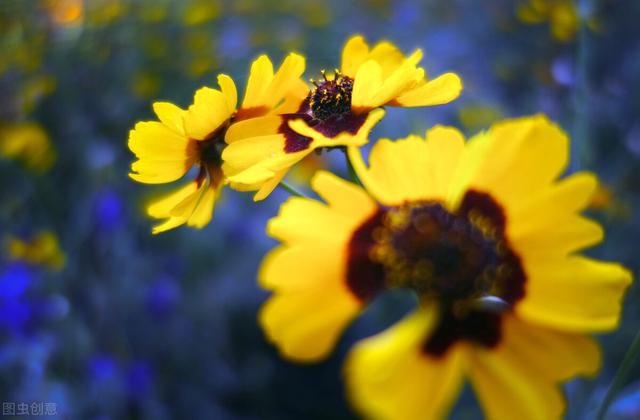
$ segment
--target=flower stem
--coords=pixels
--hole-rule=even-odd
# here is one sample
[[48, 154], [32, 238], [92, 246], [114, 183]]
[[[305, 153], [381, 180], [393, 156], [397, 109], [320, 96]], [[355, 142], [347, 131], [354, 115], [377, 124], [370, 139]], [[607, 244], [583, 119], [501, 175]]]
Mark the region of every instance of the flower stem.
[[601, 404], [596, 417], [597, 420], [603, 420], [608, 408], [616, 394], [624, 384], [636, 359], [640, 356], [640, 331], [639, 331], [632, 342], [627, 351]]
[[280, 187], [285, 190], [290, 194], [293, 196], [306, 198], [306, 195], [305, 195], [297, 190], [293, 187], [284, 181], [279, 181], [281, 182], [277, 185]]
[[363, 185], [358, 176], [352, 163], [346, 148], [342, 148], [345, 157], [348, 173], [350, 178], [352, 182], [362, 187]]

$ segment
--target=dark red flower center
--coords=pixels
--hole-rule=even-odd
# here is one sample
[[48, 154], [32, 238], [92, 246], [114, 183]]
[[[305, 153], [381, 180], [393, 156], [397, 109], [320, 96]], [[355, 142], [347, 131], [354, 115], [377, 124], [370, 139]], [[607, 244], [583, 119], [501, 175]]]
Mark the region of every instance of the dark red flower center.
[[310, 91], [307, 97], [302, 103], [297, 112], [289, 114], [282, 115], [282, 123], [278, 131], [285, 135], [285, 152], [293, 153], [307, 149], [312, 141], [310, 137], [302, 136], [291, 129], [288, 124], [290, 120], [302, 119], [312, 128], [326, 137], [333, 138], [344, 132], [355, 135], [366, 120], [367, 114], [356, 114], [351, 111], [351, 101], [353, 86], [353, 79], [341, 74], [336, 70], [333, 79], [329, 79], [323, 71], [324, 80], [319, 82], [313, 81], [315, 87]]
[[353, 86], [353, 80], [347, 76], [341, 75], [337, 69], [334, 78], [330, 80], [326, 78], [326, 72], [322, 72], [324, 80], [320, 82], [313, 82], [315, 86], [309, 94], [309, 104], [313, 118], [320, 120], [326, 120], [332, 117], [350, 112], [351, 108], [351, 101]]
[[501, 318], [500, 312], [523, 297], [525, 276], [518, 257], [510, 248], [504, 234], [505, 217], [501, 207], [487, 194], [469, 190], [457, 212], [451, 212], [438, 202], [408, 203], [402, 206], [381, 208], [355, 231], [350, 242], [347, 275], [347, 283], [353, 293], [362, 300], [370, 300], [386, 288], [403, 287], [412, 289], [428, 304], [439, 303], [441, 320], [424, 345], [426, 353], [438, 356], [444, 354], [449, 347], [459, 339], [465, 339], [491, 347], [499, 342]]
[[222, 153], [226, 145], [224, 137], [229, 126], [230, 122], [227, 123], [212, 133], [203, 140], [196, 140], [195, 143], [199, 157], [198, 162], [200, 169], [196, 178], [197, 185], [200, 186], [207, 177], [211, 177], [211, 168], [220, 168], [222, 165]]

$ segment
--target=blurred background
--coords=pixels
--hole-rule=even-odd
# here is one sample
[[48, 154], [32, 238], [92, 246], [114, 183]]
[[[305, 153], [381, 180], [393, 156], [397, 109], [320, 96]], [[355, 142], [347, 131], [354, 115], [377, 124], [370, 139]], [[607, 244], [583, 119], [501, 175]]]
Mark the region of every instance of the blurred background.
[[[426, 54], [423, 63], [431, 76], [455, 70], [466, 85], [459, 101], [433, 108], [390, 110], [371, 138], [421, 133], [435, 123], [456, 125], [471, 135], [499, 118], [545, 112], [573, 135], [570, 171], [594, 170], [603, 182], [588, 212], [607, 227], [607, 240], [588, 254], [622, 262], [637, 273], [640, 266], [640, 118], [640, 2], [629, 0], [485, 0], [481, 2], [400, 0], [263, 0], [0, 0], [0, 400], [4, 409], [41, 414], [63, 419], [347, 419], [355, 417], [345, 400], [340, 371], [345, 352], [357, 340], [381, 330], [407, 313], [412, 299], [394, 292], [378, 300], [346, 333], [332, 357], [319, 365], [301, 366], [284, 361], [266, 341], [256, 322], [256, 311], [268, 295], [255, 284], [255, 274], [263, 254], [276, 243], [264, 234], [265, 224], [288, 194], [280, 189], [267, 200], [254, 205], [250, 195], [224, 190], [211, 224], [201, 231], [184, 227], [153, 237], [150, 232], [153, 222], [144, 215], [144, 204], [167, 189], [135, 183], [126, 176], [133, 156], [127, 148], [128, 131], [136, 121], [152, 119], [151, 102], [162, 99], [187, 107], [196, 88], [214, 85], [217, 72], [231, 74], [242, 93], [251, 60], [266, 51], [278, 63], [291, 49], [307, 56], [307, 77], [318, 77], [319, 70], [337, 68], [343, 43], [353, 33], [362, 33], [372, 42], [387, 38], [408, 51], [420, 46]], [[634, 286], [627, 295], [623, 321], [618, 332], [599, 337], [606, 353], [602, 372], [595, 378], [567, 384], [568, 419], [591, 418], [640, 323], [639, 289]], [[640, 419], [640, 363], [636, 364], [630, 380], [610, 410], [610, 419]], [[288, 179], [303, 190], [314, 171], [323, 165], [345, 175], [340, 152], [332, 152], [305, 160]], [[471, 392], [465, 388], [452, 418], [473, 419], [482, 415]]]

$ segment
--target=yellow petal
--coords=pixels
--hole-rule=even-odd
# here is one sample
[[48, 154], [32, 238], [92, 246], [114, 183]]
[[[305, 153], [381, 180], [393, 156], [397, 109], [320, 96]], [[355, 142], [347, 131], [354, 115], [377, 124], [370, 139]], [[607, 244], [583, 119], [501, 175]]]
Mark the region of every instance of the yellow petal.
[[598, 369], [600, 357], [597, 345], [586, 337], [536, 328], [507, 317], [503, 323], [504, 328], [502, 341], [497, 349], [491, 350], [480, 348], [473, 354], [470, 372], [472, 385], [488, 418], [497, 419], [509, 419], [544, 420], [561, 418], [565, 404], [558, 382], [579, 374], [591, 374]]
[[352, 93], [352, 109], [358, 112], [364, 112], [377, 106], [373, 101], [374, 96], [382, 86], [383, 82], [381, 66], [376, 62], [372, 60], [368, 60], [360, 66], [354, 80], [354, 85]]
[[331, 209], [354, 221], [354, 224], [358, 224], [379, 208], [374, 201], [362, 188], [352, 183], [342, 179], [329, 172], [324, 171], [320, 171], [315, 174], [311, 180], [312, 189], [317, 192], [319, 196], [327, 202]]
[[232, 188], [238, 189], [238, 184], [250, 185], [261, 184], [271, 179], [278, 172], [290, 167], [312, 151], [311, 149], [289, 154], [284, 151], [285, 142], [283, 134], [277, 134], [238, 140], [228, 145], [221, 154], [224, 161], [223, 170], [230, 181]]
[[385, 139], [378, 141], [372, 149], [370, 157], [370, 168], [366, 169], [361, 161], [361, 157], [354, 157], [360, 162], [354, 165], [360, 177], [367, 188], [381, 203], [388, 205], [397, 205], [409, 200], [444, 200], [448, 195], [455, 171], [464, 149], [464, 139], [461, 133], [455, 129], [446, 127], [437, 126], [426, 133], [426, 141], [414, 135], [394, 142]]
[[604, 231], [598, 223], [578, 215], [569, 215], [562, 217], [552, 217], [553, 221], [558, 223], [534, 232], [532, 231], [512, 236], [507, 232], [514, 249], [525, 258], [533, 258], [537, 260], [546, 257], [561, 257], [598, 243], [604, 238]]
[[252, 63], [242, 106], [243, 109], [254, 108], [258, 108], [263, 105], [264, 93], [274, 78], [273, 65], [270, 59], [265, 55], [261, 55]]
[[518, 316], [530, 322], [568, 331], [581, 332], [600, 332], [612, 330], [617, 327], [620, 315], [621, 303], [624, 292], [633, 279], [631, 273], [619, 264], [604, 262], [576, 255], [554, 261], [543, 261], [529, 260], [525, 261], [525, 271], [527, 275], [525, 298], [516, 305], [515, 310]]
[[188, 136], [194, 139], [203, 140], [212, 134], [230, 119], [232, 112], [230, 112], [231, 107], [227, 102], [227, 96], [220, 91], [206, 87], [204, 87], [195, 92], [194, 103], [189, 108], [185, 117], [185, 130]]
[[509, 217], [512, 221], [509, 231], [510, 237], [517, 238], [539, 232], [546, 232], [558, 225], [558, 219], [562, 219], [586, 208], [597, 187], [597, 178], [591, 173], [581, 172], [572, 175], [547, 188], [543, 189], [537, 194], [531, 194], [518, 203], [514, 203], [509, 209]]
[[150, 157], [159, 159], [172, 160], [182, 160], [195, 154], [195, 144], [187, 138], [170, 129], [165, 125], [159, 122], [151, 121], [149, 122], [138, 122], [129, 134], [128, 147], [138, 158]]
[[288, 172], [289, 168], [284, 168], [284, 169], [277, 171], [271, 179], [263, 183], [258, 189], [256, 193], [253, 198], [254, 201], [259, 201], [263, 200], [268, 197], [271, 193], [279, 184]]
[[301, 362], [313, 362], [325, 358], [333, 348], [340, 334], [348, 324], [359, 312], [361, 305], [347, 290], [337, 294], [334, 288], [326, 288], [307, 293], [286, 294], [282, 295], [277, 294], [268, 300], [260, 311], [259, 320], [269, 340], [276, 344], [279, 350], [284, 357]]
[[[333, 247], [339, 246], [341, 247], [346, 237], [351, 235], [354, 224], [362, 221], [344, 215], [317, 201], [296, 197], [292, 197], [281, 206], [278, 216], [270, 221], [267, 227], [267, 231], [269, 235], [285, 243], [289, 243], [309, 241], [319, 241], [323, 243], [331, 243]], [[313, 220], [314, 224], [309, 224], [308, 220]]]
[[[259, 275], [261, 285], [276, 292], [261, 309], [260, 322], [270, 340], [275, 343], [284, 356], [299, 361], [314, 361], [325, 357], [330, 352], [343, 329], [359, 311], [362, 304], [348, 288], [344, 280], [345, 254], [336, 259], [335, 250], [345, 246], [350, 233], [351, 220], [340, 213], [316, 201], [296, 197], [290, 199], [281, 207], [279, 215], [269, 223], [268, 230], [270, 235], [283, 241], [286, 245], [273, 250], [263, 262]], [[312, 219], [314, 224], [307, 224]]]
[[526, 420], [539, 420], [560, 419], [564, 410], [564, 400], [559, 389], [551, 383], [539, 373], [527, 366], [526, 362], [506, 360], [502, 358], [488, 357], [474, 357], [472, 362], [471, 377], [471, 383], [487, 417], [491, 419], [502, 419], [506, 420], [516, 418]]
[[385, 77], [383, 72], [383, 82], [377, 91], [374, 92], [370, 100], [369, 106], [374, 107], [381, 106], [391, 102], [404, 92], [414, 87], [417, 81], [425, 75], [423, 69], [416, 68], [415, 63], [420, 60], [422, 54], [421, 50], [417, 50], [396, 69], [392, 73]]
[[223, 151], [222, 158], [229, 169], [228, 174], [234, 174], [264, 160], [279, 155], [284, 154], [284, 137], [280, 134], [274, 134], [248, 138], [229, 144]]
[[[383, 77], [385, 78], [392, 74], [396, 70], [406, 61], [406, 57], [398, 47], [387, 41], [381, 41], [374, 46], [369, 55], [368, 58], [377, 62], [381, 67], [383, 71]], [[412, 55], [417, 53], [415, 51]]]
[[285, 59], [274, 76], [264, 95], [264, 107], [273, 108], [281, 102], [285, 96], [300, 80], [301, 75], [305, 72], [305, 58], [299, 54], [290, 53]]
[[420, 310], [407, 317], [392, 327], [376, 336], [364, 340], [356, 345], [349, 355], [345, 365], [344, 374], [350, 401], [366, 418], [387, 419], [441, 419], [446, 418], [463, 385], [463, 376], [467, 357], [465, 348], [458, 346], [450, 350], [441, 358], [434, 358], [424, 353], [421, 349], [425, 336], [433, 325], [434, 317], [434, 310]]
[[466, 144], [453, 175], [449, 193], [447, 199], [447, 204], [450, 209], [456, 209], [464, 195], [470, 187], [473, 182], [476, 175], [481, 167], [483, 166], [488, 154], [492, 152], [493, 141], [488, 132], [480, 132], [470, 139]]
[[194, 164], [194, 159], [174, 160], [162, 160], [145, 158], [134, 162], [131, 166], [130, 178], [142, 183], [156, 184], [163, 183], [172, 182], [184, 176]]
[[505, 121], [492, 126], [487, 140], [490, 144], [490, 151], [484, 155], [484, 159], [475, 174], [471, 187], [491, 193], [502, 204], [508, 208], [516, 206], [526, 198], [546, 187], [564, 170], [568, 160], [569, 142], [565, 132], [542, 115]]
[[232, 188], [242, 191], [258, 190], [264, 183], [269, 182], [281, 171], [289, 168], [298, 162], [310, 153], [310, 150], [303, 151], [289, 154], [284, 153], [260, 162], [248, 168], [233, 175], [228, 176]]
[[235, 112], [237, 104], [237, 92], [234, 81], [228, 76], [224, 74], [219, 74], [217, 80], [222, 92], [226, 99], [228, 113], [231, 114]]
[[364, 38], [360, 35], [356, 35], [351, 37], [344, 46], [342, 54], [341, 73], [351, 78], [355, 78], [360, 66], [366, 59], [369, 52], [369, 48]]
[[179, 217], [170, 217], [164, 222], [157, 225], [153, 226], [152, 230], [152, 234], [156, 235], [157, 234], [173, 229], [182, 225], [186, 222], [186, 219]]
[[186, 198], [196, 193], [198, 188], [196, 182], [189, 182], [188, 184], [150, 204], [147, 208], [148, 215], [155, 218], [166, 218], [171, 216], [173, 208]]
[[494, 357], [504, 357], [510, 359], [520, 359], [550, 380], [566, 380], [578, 375], [593, 375], [601, 368], [601, 353], [597, 342], [592, 338], [586, 335], [560, 331], [527, 323], [513, 316], [506, 316], [503, 322], [502, 341], [494, 352]]
[[334, 137], [327, 137], [322, 133], [312, 128], [303, 119], [289, 121], [289, 127], [294, 131], [303, 136], [312, 138], [313, 142], [309, 146], [308, 151], [320, 147], [351, 146], [358, 146], [366, 144], [371, 130], [383, 117], [386, 112], [382, 109], [376, 109], [369, 112], [364, 122], [355, 135], [345, 131], [340, 133]]
[[190, 226], [201, 228], [207, 225], [211, 220], [216, 199], [219, 192], [212, 183], [204, 192], [190, 217], [188, 218], [187, 223]]
[[177, 227], [187, 222], [189, 214], [176, 214], [175, 210], [177, 206], [183, 203], [194, 203], [199, 195], [199, 189], [196, 182], [190, 182], [177, 190], [169, 194], [150, 204], [147, 208], [147, 213], [152, 217], [161, 219], [166, 218], [164, 222], [154, 226], [152, 230], [152, 234], [157, 234]]
[[225, 135], [225, 140], [228, 144], [240, 140], [254, 137], [258, 137], [277, 133], [279, 128], [282, 123], [282, 117], [275, 115], [269, 115], [240, 121], [231, 125]]
[[544, 255], [555, 255], [562, 256], [598, 242], [603, 238], [603, 232], [599, 225], [577, 214], [581, 210], [587, 206], [597, 186], [597, 178], [591, 173], [576, 173], [530, 197], [512, 206], [508, 210], [509, 223], [507, 227], [507, 236], [519, 253], [525, 257], [535, 256], [539, 258]]
[[345, 287], [341, 285], [344, 274], [344, 265], [340, 258], [335, 258], [335, 242], [321, 240], [317, 241], [305, 240], [286, 246], [281, 246], [271, 251], [264, 259], [259, 272], [259, 282], [262, 287], [282, 293], [286, 292], [291, 294], [316, 291], [320, 289], [337, 288], [336, 293], [345, 292]]
[[440, 76], [402, 94], [393, 101], [391, 105], [407, 107], [429, 106], [449, 103], [460, 95], [462, 88], [462, 83], [458, 75], [454, 73], [447, 73]]
[[297, 79], [293, 84], [290, 89], [284, 97], [283, 103], [270, 111], [271, 114], [285, 114], [298, 112], [302, 103], [309, 93], [309, 87], [301, 79]]
[[173, 104], [166, 102], [154, 102], [153, 107], [154, 111], [162, 123], [169, 128], [180, 135], [184, 137], [184, 125], [183, 118], [185, 111]]

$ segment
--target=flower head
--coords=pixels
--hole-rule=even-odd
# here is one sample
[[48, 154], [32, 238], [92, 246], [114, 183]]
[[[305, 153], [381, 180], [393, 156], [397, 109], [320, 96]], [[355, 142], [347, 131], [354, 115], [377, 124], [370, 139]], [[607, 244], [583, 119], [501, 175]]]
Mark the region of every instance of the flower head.
[[60, 248], [57, 236], [53, 232], [47, 231], [41, 231], [32, 238], [27, 240], [13, 236], [8, 236], [6, 240], [6, 247], [9, 259], [15, 261], [20, 261], [36, 265], [42, 265], [52, 270], [61, 270], [64, 266], [66, 261], [66, 257], [64, 253]]
[[278, 217], [271, 221], [267, 232], [284, 243], [267, 255], [260, 272], [260, 284], [275, 292], [259, 314], [265, 333], [286, 357], [301, 361], [316, 361], [328, 355], [346, 325], [386, 289], [402, 287], [414, 291], [419, 305], [415, 312], [385, 332], [358, 343], [347, 359], [345, 377], [351, 401], [365, 416], [377, 418], [439, 418], [446, 415], [466, 378], [471, 382], [489, 418], [557, 418], [565, 405], [557, 384], [579, 374], [593, 374], [600, 366], [599, 346], [586, 334], [613, 330], [618, 324], [622, 294], [632, 279], [630, 273], [618, 264], [590, 259], [576, 252], [603, 239], [600, 226], [578, 214], [586, 207], [597, 183], [593, 175], [581, 172], [558, 180], [568, 161], [568, 139], [562, 130], [541, 115], [498, 123], [467, 142], [454, 128], [437, 127], [428, 131], [425, 139], [413, 136], [394, 142], [382, 139], [373, 147], [367, 168], [355, 146], [349, 152], [366, 191], [323, 171], [316, 175], [311, 185], [327, 204], [304, 198], [293, 198], [284, 204]]
[[8, 158], [17, 160], [24, 164], [27, 168], [40, 173], [45, 172], [51, 168], [56, 158], [56, 154], [48, 135], [41, 126], [35, 123], [18, 123], [0, 128], [0, 155]]
[[[237, 126], [237, 131], [229, 131], [227, 138], [229, 145], [223, 153], [224, 169], [232, 184], [242, 190], [258, 190], [255, 200], [264, 199], [285, 175], [290, 167], [316, 149], [364, 145], [373, 126], [384, 116], [383, 106], [416, 107], [448, 103], [459, 95], [461, 88], [460, 78], [451, 72], [431, 80], [426, 78], [424, 69], [417, 66], [423, 54], [419, 49], [407, 56], [391, 43], [385, 41], [377, 43], [371, 50], [362, 36], [354, 36], [346, 43], [342, 55], [342, 66], [331, 74], [322, 70], [322, 80], [312, 80], [313, 86], [302, 92], [299, 105], [296, 110], [246, 122]], [[271, 134], [265, 135], [265, 128]]]
[[517, 11], [518, 17], [523, 23], [530, 24], [536, 24], [548, 21], [550, 25], [550, 32], [555, 39], [561, 42], [569, 42], [573, 40], [579, 29], [580, 23], [580, 18], [576, 4], [572, 1], [568, 0], [556, 0], [552, 1], [546, 0], [532, 0], [519, 6]]
[[196, 165], [198, 169], [195, 179], [172, 193], [152, 203], [147, 209], [149, 216], [166, 220], [152, 229], [155, 234], [185, 224], [200, 228], [209, 223], [220, 190], [227, 182], [221, 167], [221, 154], [225, 144], [224, 139], [230, 127], [240, 121], [288, 110], [290, 93], [301, 82], [299, 78], [304, 70], [304, 57], [291, 53], [283, 62], [279, 70], [274, 75], [272, 63], [267, 56], [261, 56], [253, 63], [241, 109], [236, 109], [237, 95], [235, 84], [229, 76], [222, 74], [218, 76], [219, 89], [204, 87], [195, 92], [193, 104], [186, 110], [165, 102], [156, 102], [153, 107], [159, 121], [138, 122], [129, 135], [129, 147], [139, 160], [132, 164], [130, 177], [139, 182], [153, 184], [169, 183], [180, 179]]

